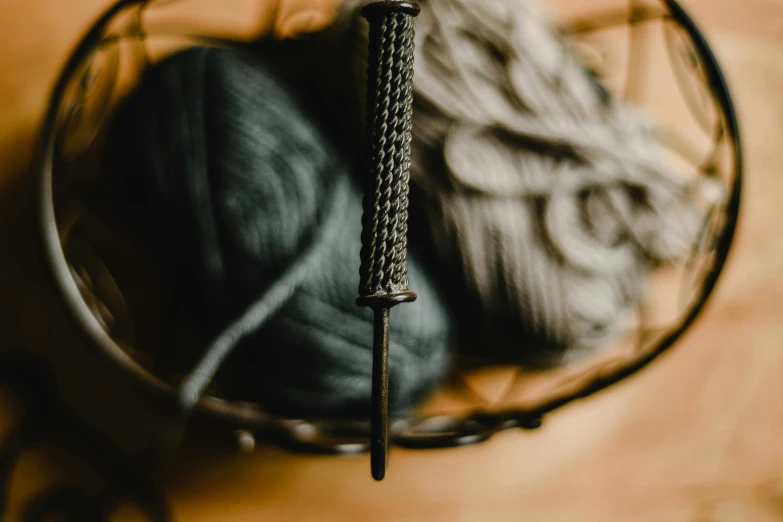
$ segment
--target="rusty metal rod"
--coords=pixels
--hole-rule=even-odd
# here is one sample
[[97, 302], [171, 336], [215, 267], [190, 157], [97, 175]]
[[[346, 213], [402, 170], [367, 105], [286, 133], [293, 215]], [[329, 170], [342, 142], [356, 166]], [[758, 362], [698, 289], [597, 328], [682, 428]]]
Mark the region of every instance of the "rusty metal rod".
[[388, 364], [390, 337], [390, 308], [375, 308], [374, 315], [373, 358], [372, 381], [371, 446], [371, 474], [377, 480], [382, 480], [385, 474], [388, 452], [388, 411], [389, 387]]

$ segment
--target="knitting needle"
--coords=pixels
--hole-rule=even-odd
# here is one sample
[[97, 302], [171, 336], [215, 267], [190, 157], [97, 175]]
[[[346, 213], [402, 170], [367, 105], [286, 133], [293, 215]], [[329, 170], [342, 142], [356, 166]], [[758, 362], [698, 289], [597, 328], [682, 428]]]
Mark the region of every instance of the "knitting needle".
[[412, 122], [413, 32], [413, 20], [421, 9], [413, 2], [387, 0], [367, 5], [361, 12], [370, 25], [367, 82], [367, 133], [369, 152], [368, 174], [364, 202], [360, 279], [358, 305], [371, 307], [374, 311], [371, 431], [371, 474], [376, 481], [384, 478], [388, 455], [388, 414], [389, 400], [388, 363], [390, 340], [390, 309], [397, 304], [416, 300], [416, 295], [408, 289], [407, 264], [407, 242], [408, 192]]

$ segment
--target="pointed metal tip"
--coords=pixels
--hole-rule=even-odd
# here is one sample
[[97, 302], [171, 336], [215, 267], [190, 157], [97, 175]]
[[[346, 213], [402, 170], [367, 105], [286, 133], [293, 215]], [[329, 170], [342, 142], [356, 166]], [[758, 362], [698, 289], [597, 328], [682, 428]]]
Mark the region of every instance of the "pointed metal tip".
[[374, 461], [371, 469], [372, 477], [377, 481], [382, 481], [385, 476], [385, 461], [377, 465]]

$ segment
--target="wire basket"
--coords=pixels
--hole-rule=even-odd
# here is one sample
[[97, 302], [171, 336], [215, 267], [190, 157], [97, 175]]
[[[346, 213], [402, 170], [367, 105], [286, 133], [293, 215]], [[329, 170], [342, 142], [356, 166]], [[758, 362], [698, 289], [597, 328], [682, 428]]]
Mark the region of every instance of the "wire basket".
[[[632, 2], [629, 8], [591, 14], [563, 25], [562, 32], [611, 93], [646, 109], [659, 121], [660, 140], [675, 167], [685, 175], [718, 178], [727, 189], [726, 198], [706, 203], [707, 226], [683, 266], [659, 270], [653, 277], [648, 299], [640, 305], [635, 323], [616, 344], [596, 358], [556, 370], [532, 371], [514, 367], [488, 368], [461, 361], [446, 384], [413, 415], [390, 426], [390, 442], [409, 448], [449, 447], [483, 442], [501, 430], [537, 428], [547, 413], [606, 388], [639, 371], [673, 345], [698, 317], [716, 286], [732, 244], [740, 205], [742, 150], [732, 100], [717, 61], [697, 26], [675, 0], [652, 3]], [[88, 193], [101, 174], [99, 157], [113, 109], [149, 66], [174, 50], [195, 44], [224, 46], [245, 45], [244, 41], [218, 38], [191, 28], [184, 31], [175, 28], [188, 25], [149, 23], [171, 2], [120, 0], [98, 19], [69, 58], [51, 97], [41, 137], [38, 162], [40, 222], [48, 263], [70, 313], [94, 346], [143, 389], [172, 400], [177, 390], [152, 370], [149, 340], [167, 319], [154, 313], [154, 293], [140, 297], [128, 275], [139, 267], [134, 249], [91, 212]], [[369, 423], [355, 421], [277, 418], [266, 413], [261, 405], [224, 399], [210, 389], [197, 405], [198, 412], [227, 421], [244, 437], [261, 437], [295, 450], [342, 454], [369, 451]], [[152, 310], [147, 326], [138, 320], [140, 310]], [[498, 390], [499, 372], [508, 384]], [[491, 391], [481, 385], [493, 375]]]

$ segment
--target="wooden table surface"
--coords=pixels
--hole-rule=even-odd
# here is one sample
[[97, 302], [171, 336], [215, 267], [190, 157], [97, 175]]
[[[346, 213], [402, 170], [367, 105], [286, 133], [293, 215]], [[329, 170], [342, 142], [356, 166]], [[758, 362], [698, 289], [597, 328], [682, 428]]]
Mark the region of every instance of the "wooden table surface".
[[[736, 102], [746, 149], [746, 190], [737, 243], [716, 295], [704, 315], [676, 348], [640, 375], [596, 397], [568, 407], [550, 417], [539, 432], [505, 432], [482, 446], [429, 452], [395, 450], [388, 478], [381, 485], [370, 480], [368, 457], [342, 458], [295, 456], [264, 448], [249, 456], [213, 449], [192, 440], [166, 477], [164, 486], [178, 521], [323, 520], [565, 521], [756, 522], [783, 520], [783, 244], [779, 223], [783, 222], [783, 171], [779, 157], [783, 120], [783, 0], [683, 0], [685, 5], [706, 33], [726, 71]], [[94, 357], [69, 322], [46, 277], [35, 236], [29, 170], [35, 134], [52, 81], [82, 30], [109, 3], [105, 0], [1, 0], [0, 5], [0, 72], [0, 340], [3, 348], [26, 347], [42, 354], [55, 366], [67, 404], [128, 452], [141, 447], [157, 419], [157, 411]], [[325, 8], [304, 0], [287, 2], [278, 10], [263, 2], [198, 0], [207, 21], [250, 34], [276, 25], [284, 32], [323, 23]], [[7, 520], [17, 520], [23, 502], [42, 487], [60, 480], [91, 480], [90, 472], [76, 458], [55, 450], [32, 450], [24, 454], [13, 475]], [[9, 424], [15, 412], [7, 396], [0, 395], [0, 431]], [[235, 15], [239, 4], [259, 14], [254, 19]], [[115, 520], [143, 520], [129, 508]], [[585, 7], [577, 0], [557, 0], [562, 8]]]

